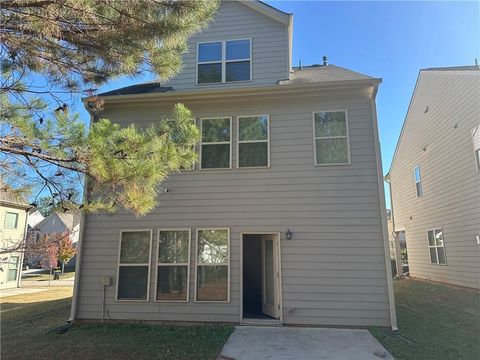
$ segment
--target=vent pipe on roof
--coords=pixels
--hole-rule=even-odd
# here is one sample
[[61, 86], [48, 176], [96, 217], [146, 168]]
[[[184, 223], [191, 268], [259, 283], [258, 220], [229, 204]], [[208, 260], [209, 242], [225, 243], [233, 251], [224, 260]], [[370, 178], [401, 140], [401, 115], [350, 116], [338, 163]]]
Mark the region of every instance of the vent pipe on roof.
[[327, 56], [323, 56], [323, 65], [326, 66], [328, 65], [328, 61]]

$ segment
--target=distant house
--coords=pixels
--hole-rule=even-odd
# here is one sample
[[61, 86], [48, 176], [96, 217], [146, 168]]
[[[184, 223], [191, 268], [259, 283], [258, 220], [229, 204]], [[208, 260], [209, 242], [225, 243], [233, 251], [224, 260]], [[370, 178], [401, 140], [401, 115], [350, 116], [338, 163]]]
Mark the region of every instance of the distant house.
[[0, 289], [15, 287], [20, 286], [23, 257], [23, 246], [25, 242], [25, 236], [28, 213], [30, 206], [24, 201], [16, 198], [12, 193], [0, 189]]
[[[33, 227], [29, 229], [28, 233], [29, 241], [35, 241], [48, 234], [68, 232], [74, 246], [77, 245], [79, 237], [80, 219], [81, 215], [79, 211], [67, 212], [69, 213], [54, 212], [45, 218]], [[66, 266], [75, 266], [76, 256], [68, 262]]]
[[[381, 80], [327, 63], [297, 67], [292, 66], [293, 16], [258, 1], [223, 1], [213, 23], [202, 32], [190, 38], [182, 72], [168, 82], [151, 82], [98, 94], [104, 105], [102, 116], [121, 126], [158, 124], [171, 113], [173, 105], [180, 102], [192, 110], [201, 133], [196, 167], [171, 175], [164, 185], [170, 191], [159, 194], [160, 205], [146, 216], [138, 218], [124, 211], [112, 215], [92, 214], [85, 215], [72, 308], [72, 319], [101, 319], [105, 316], [112, 320], [194, 321], [347, 326], [396, 326], [386, 225], [386, 216], [377, 127], [375, 98]], [[316, 38], [311, 40], [314, 47], [319, 43]]]
[[387, 179], [391, 187], [393, 233], [398, 242], [403, 236], [406, 240], [410, 276], [480, 289], [480, 68], [476, 66], [425, 69], [420, 72]]

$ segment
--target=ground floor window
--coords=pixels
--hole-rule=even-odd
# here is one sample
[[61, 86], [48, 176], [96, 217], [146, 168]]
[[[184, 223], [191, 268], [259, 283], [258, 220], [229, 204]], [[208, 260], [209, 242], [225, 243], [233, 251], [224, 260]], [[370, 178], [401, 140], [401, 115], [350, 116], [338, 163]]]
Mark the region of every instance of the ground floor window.
[[196, 301], [221, 301], [225, 302], [229, 301], [229, 252], [230, 234], [229, 229], [197, 229], [197, 255], [196, 278]]
[[19, 268], [19, 256], [11, 256], [9, 257], [8, 266], [7, 277], [7, 281], [16, 281], [17, 279]]
[[446, 264], [446, 258], [444, 242], [443, 229], [433, 229], [428, 231], [428, 242], [430, 254], [430, 259], [432, 264]]
[[130, 230], [128, 231], [122, 231], [120, 237], [120, 241], [119, 262], [117, 280], [117, 300], [148, 300], [150, 272], [151, 248], [152, 230]]
[[157, 283], [156, 300], [161, 301], [183, 301], [188, 302], [190, 247], [191, 232], [190, 229], [183, 229], [179, 230], [159, 230], [158, 238], [157, 267]]

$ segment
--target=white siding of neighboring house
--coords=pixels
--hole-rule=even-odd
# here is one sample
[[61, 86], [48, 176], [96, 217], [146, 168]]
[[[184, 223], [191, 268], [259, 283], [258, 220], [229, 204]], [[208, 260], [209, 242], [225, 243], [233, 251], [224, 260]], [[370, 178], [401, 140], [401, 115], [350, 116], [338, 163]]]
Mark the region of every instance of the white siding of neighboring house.
[[[183, 71], [168, 82], [162, 83], [163, 86], [171, 86], [176, 90], [198, 90], [216, 88], [247, 87], [257, 86], [274, 85], [280, 80], [288, 79], [289, 72], [288, 49], [288, 37], [287, 26], [278, 21], [251, 9], [245, 5], [235, 1], [223, 1], [213, 22], [209, 25], [208, 29], [192, 37], [188, 42], [189, 52], [183, 56]], [[197, 42], [243, 39], [252, 38], [252, 81], [233, 82], [222, 84], [205, 84], [195, 85], [197, 81], [196, 75], [197, 69]]]
[[[325, 93], [235, 98], [225, 101], [221, 98], [185, 102], [197, 117], [232, 116], [232, 150], [233, 168], [226, 170], [194, 170], [171, 176], [165, 185], [170, 191], [161, 195], [159, 207], [144, 217], [138, 218], [123, 212], [113, 215], [87, 215], [85, 219], [84, 239], [76, 316], [81, 319], [99, 319], [101, 315], [102, 294], [101, 277], [108, 276], [116, 283], [119, 231], [129, 229], [153, 229], [153, 242], [149, 301], [145, 303], [128, 303], [115, 301], [116, 285], [106, 287], [106, 319], [239, 322], [240, 318], [240, 232], [280, 232], [284, 324], [390, 326], [390, 318], [384, 245], [375, 146], [375, 135], [370, 98], [365, 92], [333, 94]], [[231, 231], [230, 303], [194, 303], [195, 228], [228, 227]], [[154, 303], [156, 238], [159, 228], [192, 228], [191, 268], [189, 303]], [[314, 167], [312, 111], [347, 109], [348, 115], [352, 165]], [[236, 169], [236, 129], [237, 115], [270, 114], [270, 130], [271, 167], [263, 169]], [[157, 100], [146, 103], [107, 105], [104, 116], [124, 126], [133, 122], [140, 127], [147, 126], [171, 111], [173, 103], [162, 103], [160, 95]], [[284, 234], [288, 227], [293, 230], [293, 238], [287, 241]]]
[[[25, 226], [27, 218], [27, 213], [24, 209], [20, 209], [14, 206], [5, 205], [1, 204], [0, 207], [0, 249], [11, 249], [17, 246], [23, 242], [25, 231]], [[21, 252], [15, 252], [0, 254], [0, 288], [18, 287], [20, 281], [23, 255]], [[19, 267], [16, 280], [7, 281], [7, 277], [9, 265], [9, 262], [12, 257], [18, 257]], [[6, 212], [18, 213], [17, 227], [14, 229], [8, 229], [4, 227]]]
[[[421, 71], [418, 80], [390, 174], [395, 227], [397, 231], [405, 230], [410, 272], [411, 276], [464, 286], [480, 288], [480, 247], [475, 236], [480, 233], [480, 174], [476, 167], [473, 147], [471, 130], [480, 124], [480, 70], [437, 71]], [[430, 263], [427, 235], [427, 229], [443, 227], [447, 265], [436, 265]], [[423, 190], [423, 196], [419, 198], [415, 197], [414, 170], [415, 165], [420, 165]]]

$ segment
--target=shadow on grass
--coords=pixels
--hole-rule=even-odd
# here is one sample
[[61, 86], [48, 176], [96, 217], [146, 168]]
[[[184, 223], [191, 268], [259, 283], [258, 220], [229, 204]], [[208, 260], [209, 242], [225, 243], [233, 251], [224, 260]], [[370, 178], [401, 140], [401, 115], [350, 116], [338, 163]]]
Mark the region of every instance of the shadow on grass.
[[65, 326], [69, 315], [71, 298], [26, 304], [10, 302], [2, 304], [2, 332], [1, 336], [2, 344], [1, 359], [26, 359], [30, 358], [75, 359], [152, 359], [199, 360], [216, 359], [225, 342], [233, 331], [233, 327], [226, 325], [199, 325], [185, 326], [163, 325], [125, 324], [76, 324], [67, 330]]
[[370, 328], [371, 332], [397, 360], [417, 359], [422, 360], [475, 360], [480, 359], [480, 344], [479, 340], [480, 326], [480, 292], [472, 289], [461, 288], [413, 279], [394, 281], [397, 318], [399, 331], [394, 333], [390, 331], [378, 328]]

